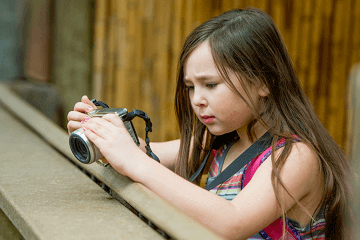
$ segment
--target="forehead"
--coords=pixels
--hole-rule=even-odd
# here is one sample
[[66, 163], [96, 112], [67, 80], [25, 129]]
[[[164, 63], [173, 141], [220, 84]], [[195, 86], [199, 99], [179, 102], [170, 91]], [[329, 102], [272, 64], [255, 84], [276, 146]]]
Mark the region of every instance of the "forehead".
[[188, 57], [185, 62], [184, 67], [184, 77], [187, 78], [196, 76], [201, 75], [219, 75], [218, 71], [214, 62], [209, 43], [206, 41], [193, 50], [193, 51]]

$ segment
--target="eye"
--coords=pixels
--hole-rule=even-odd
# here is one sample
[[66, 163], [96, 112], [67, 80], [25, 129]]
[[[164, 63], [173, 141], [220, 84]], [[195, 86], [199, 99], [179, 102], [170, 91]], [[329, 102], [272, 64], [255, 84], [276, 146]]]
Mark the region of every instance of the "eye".
[[188, 91], [192, 91], [194, 88], [194, 86], [188, 85], [189, 86], [185, 86], [185, 89]]
[[207, 88], [211, 89], [216, 87], [218, 85], [214, 83], [207, 83], [206, 86]]

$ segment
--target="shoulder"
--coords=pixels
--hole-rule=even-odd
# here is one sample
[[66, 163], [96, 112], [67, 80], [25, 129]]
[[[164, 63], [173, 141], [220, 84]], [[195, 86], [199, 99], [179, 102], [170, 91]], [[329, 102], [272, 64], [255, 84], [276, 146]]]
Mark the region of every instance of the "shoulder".
[[[280, 147], [275, 151], [274, 155], [270, 155], [264, 162], [263, 167], [269, 170], [273, 170], [274, 166], [272, 162], [284, 161], [281, 168], [280, 175], [281, 178], [290, 179], [297, 178], [299, 181], [298, 177], [307, 179], [305, 181], [310, 181], [321, 172], [321, 168], [320, 164], [319, 157], [315, 150], [313, 149], [307, 144], [303, 142], [296, 142], [292, 143], [288, 153], [284, 155], [286, 156], [286, 160], [280, 160], [282, 152], [285, 151], [285, 147]], [[275, 159], [272, 158], [275, 157]]]
[[[306, 173], [311, 174], [319, 173], [320, 167], [320, 163], [318, 155], [310, 146], [303, 142], [296, 142], [291, 145], [291, 148], [285, 162], [284, 167], [284, 171], [288, 171], [292, 172], [296, 171], [301, 170], [302, 174]], [[281, 148], [275, 152], [275, 161], [279, 160], [280, 155], [284, 150], [284, 148]]]
[[[285, 160], [279, 160], [280, 155], [284, 151], [284, 147], [277, 149], [273, 155], [269, 155], [257, 170], [245, 189], [248, 188], [246, 192], [253, 188], [254, 190], [262, 188], [265, 191], [273, 192], [273, 196], [280, 194], [282, 199], [284, 199], [288, 208], [292, 207], [297, 202], [314, 191], [315, 188], [319, 190], [322, 180], [322, 176], [321, 165], [318, 156], [314, 150], [304, 142], [294, 142], [291, 146]], [[272, 174], [277, 172], [283, 185], [279, 184], [279, 192], [275, 193], [272, 183]], [[281, 168], [276, 167], [280, 163], [276, 161], [284, 161]]]
[[[322, 173], [320, 160], [316, 151], [304, 142], [294, 142], [291, 146], [285, 160], [280, 160], [280, 156], [286, 148], [282, 147], [275, 151], [274, 156], [270, 155], [260, 167], [258, 172], [254, 174], [254, 181], [259, 181], [264, 175], [269, 176], [274, 170], [278, 172], [285, 189], [282, 186], [280, 191], [285, 199], [288, 199], [291, 205], [300, 200], [311, 193], [321, 185], [323, 175]], [[280, 169], [274, 166], [279, 166], [277, 161], [284, 161]]]

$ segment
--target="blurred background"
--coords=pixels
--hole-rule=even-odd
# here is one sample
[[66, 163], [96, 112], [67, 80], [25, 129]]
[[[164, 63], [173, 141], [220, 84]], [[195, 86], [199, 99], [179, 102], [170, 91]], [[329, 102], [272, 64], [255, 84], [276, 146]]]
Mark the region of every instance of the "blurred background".
[[[151, 141], [162, 141], [174, 139], [179, 137], [173, 106], [177, 63], [185, 37], [199, 24], [225, 11], [235, 8], [256, 7], [262, 9], [273, 17], [284, 39], [303, 87], [323, 124], [346, 153], [353, 156], [352, 162], [359, 169], [360, 145], [360, 100], [352, 101], [360, 89], [360, 82], [356, 85], [352, 79], [360, 79], [360, 53], [360, 0], [161, 0], [0, 0], [0, 80], [66, 130], [66, 115], [80, 99], [84, 95], [108, 103], [110, 107], [126, 107], [130, 111], [135, 108], [145, 111], [152, 119], [154, 130], [150, 135]], [[135, 120], [135, 127], [140, 137], [144, 137], [145, 124], [140, 120]]]
[[[74, 0], [70, 1], [38, 0], [0, 0], [0, 79], [8, 84], [23, 97], [63, 127], [66, 128], [66, 115], [81, 98], [85, 94], [92, 98], [106, 102], [112, 107], [138, 108], [148, 113], [154, 123], [154, 131], [151, 135], [153, 141], [161, 141], [173, 139], [179, 136], [174, 113], [173, 101], [177, 63], [185, 37], [202, 22], [225, 11], [235, 8], [256, 7], [264, 10], [273, 17], [282, 34], [304, 89], [324, 125], [345, 151], [347, 143], [347, 87], [351, 67], [360, 61], [360, 0], [354, 0], [255, 0], [174, 0], [170, 1], [156, 0]], [[135, 125], [140, 136], [144, 134], [144, 126], [140, 119]]]
[[[273, 17], [282, 34], [304, 89], [323, 123], [337, 142], [346, 150], [347, 132], [347, 90], [349, 74], [352, 66], [360, 60], [360, 1], [352, 0], [318, 0], [314, 1], [298, 0], [239, 0], [235, 1], [221, 0], [90, 0], [55, 1], [51, 0], [0, 0], [0, 79], [6, 82], [23, 97], [63, 127], [66, 128], [66, 115], [81, 98], [85, 94], [92, 98], [106, 102], [112, 107], [138, 108], [148, 113], [154, 124], [153, 140], [158, 141], [170, 140], [179, 137], [173, 106], [177, 62], [185, 37], [202, 22], [225, 11], [235, 8], [256, 7], [264, 10]], [[143, 122], [134, 122], [140, 137], [144, 132]]]

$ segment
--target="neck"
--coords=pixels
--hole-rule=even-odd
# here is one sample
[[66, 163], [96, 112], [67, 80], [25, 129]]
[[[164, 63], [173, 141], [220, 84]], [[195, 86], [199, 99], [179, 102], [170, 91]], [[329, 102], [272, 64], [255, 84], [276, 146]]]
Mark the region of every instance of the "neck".
[[240, 138], [239, 144], [241, 147], [246, 149], [246, 148], [250, 146], [263, 135], [267, 132], [266, 128], [259, 123], [256, 123], [253, 127], [255, 135], [254, 141], [252, 142], [248, 136], [246, 129], [247, 129], [247, 126], [243, 128], [237, 129], [237, 132]]

